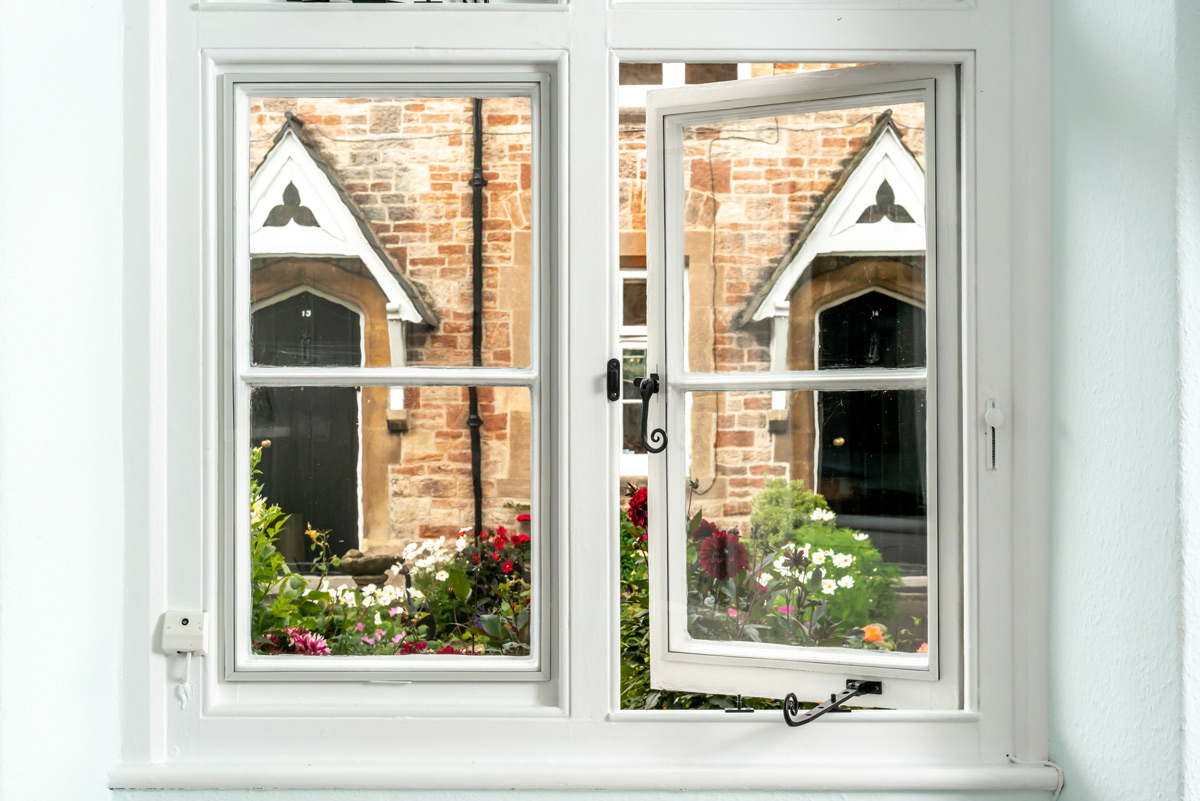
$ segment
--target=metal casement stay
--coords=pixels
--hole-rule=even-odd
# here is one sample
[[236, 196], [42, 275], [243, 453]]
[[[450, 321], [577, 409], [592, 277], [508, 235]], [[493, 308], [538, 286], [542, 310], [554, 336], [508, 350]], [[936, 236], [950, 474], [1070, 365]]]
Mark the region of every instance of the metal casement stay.
[[790, 693], [785, 697], [783, 705], [784, 720], [789, 727], [798, 727], [812, 722], [830, 712], [848, 713], [852, 710], [842, 708], [843, 704], [855, 697], [868, 694], [882, 694], [882, 682], [876, 681], [851, 679], [846, 681], [846, 689], [840, 693], [830, 695], [830, 699], [807, 711], [800, 715], [799, 700], [794, 693]]

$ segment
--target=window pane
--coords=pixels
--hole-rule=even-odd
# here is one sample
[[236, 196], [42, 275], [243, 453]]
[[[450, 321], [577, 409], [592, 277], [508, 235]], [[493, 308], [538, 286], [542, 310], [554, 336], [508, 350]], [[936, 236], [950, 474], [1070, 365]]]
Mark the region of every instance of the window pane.
[[[307, 653], [321, 641], [334, 654], [410, 654], [449, 647], [461, 652], [524, 655], [529, 653], [532, 541], [531, 500], [532, 416], [529, 389], [488, 387], [295, 387], [255, 387], [251, 394], [251, 453], [256, 468], [251, 498], [253, 628], [259, 653]], [[478, 482], [471, 466], [474, 454], [469, 416], [473, 400], [481, 420]], [[479, 538], [473, 532], [477, 513], [485, 526]], [[293, 628], [307, 632], [301, 646]], [[391, 408], [400, 393], [404, 408]]]
[[[255, 365], [455, 366], [524, 367], [531, 364], [530, 341], [535, 283], [532, 262], [533, 172], [531, 103], [528, 98], [483, 98], [480, 103], [482, 206], [475, 214], [475, 119], [473, 98], [354, 98], [256, 98], [250, 109], [251, 350]], [[477, 230], [483, 242], [476, 267], [474, 242]]]
[[[924, 363], [925, 246], [924, 105], [918, 101], [800, 113], [784, 113], [686, 125], [682, 131], [683, 187], [671, 202], [682, 203], [682, 253], [668, 254], [668, 269], [678, 270], [680, 256], [686, 261], [688, 370], [709, 372], [812, 370], [820, 342], [822, 367], [871, 366], [918, 366]], [[819, 325], [831, 328], [824, 340]]]
[[623, 302], [622, 325], [627, 326], [646, 326], [646, 292], [647, 284], [645, 279], [625, 279], [622, 282]]
[[696, 392], [690, 400], [686, 502], [687, 530], [678, 532], [685, 560], [687, 633], [696, 640], [801, 647], [833, 647], [918, 653], [927, 641], [927, 593], [926, 418], [924, 391], [918, 390], [792, 392], [787, 432], [771, 433], [767, 427], [770, 392]]

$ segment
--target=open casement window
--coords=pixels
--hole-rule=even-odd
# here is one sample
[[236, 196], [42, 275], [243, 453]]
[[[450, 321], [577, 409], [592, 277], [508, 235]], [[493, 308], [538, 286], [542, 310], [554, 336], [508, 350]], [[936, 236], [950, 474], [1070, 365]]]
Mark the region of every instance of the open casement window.
[[[962, 393], [959, 358], [960, 219], [957, 75], [951, 67], [886, 64], [649, 92], [647, 106], [649, 303], [647, 372], [659, 375], [659, 393], [651, 402], [649, 428], [665, 427], [667, 449], [649, 460], [649, 519], [651, 571], [651, 685], [661, 689], [820, 701], [855, 679], [881, 680], [883, 692], [864, 705], [897, 709], [959, 709], [962, 702]], [[833, 151], [841, 156], [836, 181], [819, 195], [805, 185]], [[760, 243], [768, 226], [793, 228], [790, 249], [778, 253]]]

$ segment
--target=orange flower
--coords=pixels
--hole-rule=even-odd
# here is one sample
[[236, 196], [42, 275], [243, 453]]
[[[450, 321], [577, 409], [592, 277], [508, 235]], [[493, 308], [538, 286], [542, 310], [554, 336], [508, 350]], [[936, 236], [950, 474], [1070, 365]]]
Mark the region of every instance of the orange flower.
[[864, 643], [870, 643], [883, 642], [883, 632], [882, 627], [878, 624], [868, 624], [861, 629], [864, 631], [863, 640]]
[[916, 653], [923, 654], [928, 653], [928, 643], [926, 642], [920, 645]]

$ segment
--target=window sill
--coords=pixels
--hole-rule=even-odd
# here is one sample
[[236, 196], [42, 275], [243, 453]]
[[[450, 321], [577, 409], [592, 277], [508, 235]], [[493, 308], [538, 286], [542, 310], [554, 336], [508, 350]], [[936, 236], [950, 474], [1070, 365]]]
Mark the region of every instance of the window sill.
[[928, 791], [971, 790], [1056, 790], [1059, 776], [1053, 767], [1040, 765], [988, 764], [914, 766], [874, 764], [872, 771], [863, 771], [861, 762], [836, 765], [806, 766], [796, 763], [743, 767], [705, 761], [685, 764], [600, 762], [554, 763], [477, 762], [466, 764], [458, 761], [441, 764], [424, 763], [419, 767], [344, 763], [325, 765], [306, 763], [258, 765], [245, 763], [122, 764], [110, 772], [109, 785], [112, 789], [380, 789], [577, 789], [741, 789], [831, 791], [909, 790]]

